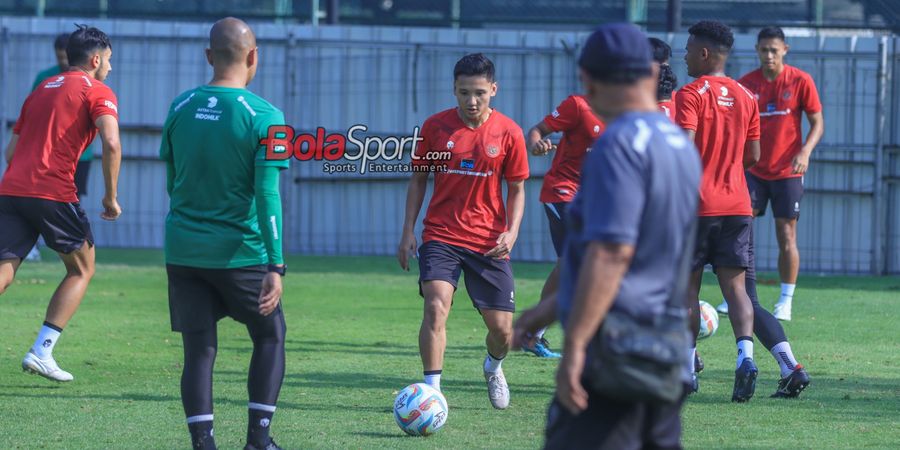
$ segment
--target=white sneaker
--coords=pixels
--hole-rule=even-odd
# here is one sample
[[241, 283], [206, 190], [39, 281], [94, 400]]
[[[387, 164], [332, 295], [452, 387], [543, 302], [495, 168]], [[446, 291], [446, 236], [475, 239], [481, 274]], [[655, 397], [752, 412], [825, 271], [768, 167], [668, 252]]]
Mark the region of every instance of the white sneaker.
[[728, 313], [728, 306], [727, 302], [723, 299], [722, 303], [716, 307], [716, 311], [721, 314], [727, 315]]
[[28, 254], [25, 259], [28, 261], [41, 261], [41, 255], [39, 251], [37, 246], [35, 245]]
[[783, 321], [791, 321], [791, 311], [792, 307], [791, 303], [784, 303], [778, 302], [774, 307], [773, 314], [776, 319]]
[[508, 407], [510, 398], [508, 386], [501, 367], [497, 372], [484, 372], [484, 376], [487, 383], [489, 398], [493, 407], [497, 409], [505, 409]]
[[69, 373], [60, 369], [52, 356], [45, 359], [40, 358], [30, 350], [22, 361], [22, 367], [25, 371], [42, 376], [48, 379], [61, 382], [66, 382], [71, 381], [75, 378]]

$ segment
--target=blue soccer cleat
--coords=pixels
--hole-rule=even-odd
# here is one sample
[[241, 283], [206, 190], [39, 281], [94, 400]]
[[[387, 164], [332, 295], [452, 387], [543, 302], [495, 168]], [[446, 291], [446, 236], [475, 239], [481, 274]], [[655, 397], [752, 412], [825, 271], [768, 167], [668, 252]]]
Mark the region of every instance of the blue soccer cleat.
[[548, 341], [542, 337], [535, 344], [533, 348], [530, 348], [526, 346], [523, 346], [523, 350], [527, 352], [531, 353], [538, 357], [543, 358], [560, 358], [562, 354], [550, 350], [550, 346]]
[[735, 372], [735, 376], [732, 400], [734, 402], [747, 402], [752, 398], [755, 392], [756, 380], [758, 374], [758, 370], [755, 364], [751, 358], [746, 358]]

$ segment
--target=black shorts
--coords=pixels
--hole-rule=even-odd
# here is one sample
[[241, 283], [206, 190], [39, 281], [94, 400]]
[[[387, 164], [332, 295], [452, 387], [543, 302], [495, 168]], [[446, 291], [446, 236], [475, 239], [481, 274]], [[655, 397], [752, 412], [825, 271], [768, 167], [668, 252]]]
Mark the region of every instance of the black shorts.
[[544, 203], [544, 209], [548, 219], [552, 242], [558, 258], [562, 256], [565, 243], [567, 227], [567, 211], [568, 203], [562, 202], [557, 203]]
[[263, 316], [258, 312], [259, 298], [263, 280], [267, 273], [266, 265], [227, 269], [209, 269], [167, 264], [170, 318], [172, 330], [180, 332], [200, 332], [215, 327], [217, 321], [226, 316], [249, 326], [259, 325], [266, 326], [268, 321], [281, 320], [282, 312], [280, 303], [273, 313], [268, 316]]
[[700, 270], [707, 264], [711, 264], [714, 269], [720, 267], [732, 267], [749, 268], [751, 259], [750, 250], [753, 218], [749, 216], [717, 216], [713, 217], [700, 217], [698, 223], [698, 233], [693, 270]]
[[496, 259], [485, 256], [471, 250], [437, 241], [429, 241], [420, 246], [418, 252], [419, 270], [420, 268], [419, 287], [420, 295], [424, 295], [422, 291], [422, 282], [438, 280], [449, 282], [456, 289], [461, 272], [465, 272], [465, 284], [472, 303], [478, 310], [496, 310], [515, 312], [514, 291], [514, 281], [510, 261], [506, 259]]
[[91, 163], [90, 159], [85, 161], [78, 161], [75, 174], [75, 185], [79, 198], [82, 196], [87, 195], [87, 190]]
[[79, 203], [67, 203], [28, 197], [0, 196], [0, 248], [0, 259], [24, 259], [37, 242], [38, 236], [42, 236], [47, 246], [59, 253], [68, 254], [81, 248], [86, 241], [93, 246], [94, 240], [89, 221]]
[[578, 449], [681, 449], [681, 431], [680, 412], [684, 400], [668, 405], [655, 405], [647, 403], [622, 403], [589, 391], [588, 408], [576, 416], [571, 415], [555, 398], [549, 407], [546, 431], [545, 449], [561, 450]]
[[773, 214], [775, 218], [788, 219], [799, 219], [800, 213], [800, 205], [804, 192], [803, 177], [798, 177], [775, 180], [766, 180], [755, 176], [748, 172], [746, 177], [751, 198], [752, 208], [758, 212], [757, 216], [764, 216], [768, 203], [771, 199]]

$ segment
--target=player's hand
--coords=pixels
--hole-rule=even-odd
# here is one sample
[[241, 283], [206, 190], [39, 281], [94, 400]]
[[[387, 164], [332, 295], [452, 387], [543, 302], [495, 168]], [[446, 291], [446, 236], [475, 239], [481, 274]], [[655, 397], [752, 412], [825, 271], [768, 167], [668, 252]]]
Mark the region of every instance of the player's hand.
[[556, 145], [552, 144], [549, 138], [545, 138], [535, 142], [531, 147], [531, 152], [533, 155], [540, 156], [547, 155], [551, 151], [556, 150]]
[[102, 201], [102, 205], [104, 210], [100, 215], [103, 220], [111, 221], [115, 221], [121, 214], [122, 210], [116, 199], [111, 197], [105, 196]]
[[400, 266], [404, 271], [409, 271], [409, 256], [415, 257], [417, 248], [417, 241], [413, 232], [404, 232], [403, 236], [397, 250], [397, 258]]
[[259, 305], [258, 311], [263, 316], [268, 316], [274, 311], [280, 302], [283, 293], [282, 276], [274, 272], [268, 272], [263, 280], [262, 286], [258, 301]]
[[508, 257], [517, 239], [517, 234], [508, 231], [501, 234], [496, 241], [497, 245], [495, 247], [485, 254], [485, 256], [497, 259], [502, 259]]
[[577, 415], [586, 409], [588, 405], [588, 394], [581, 383], [581, 377], [584, 369], [585, 355], [585, 350], [582, 348], [565, 348], [556, 376], [556, 397], [561, 404], [573, 415]]
[[792, 163], [792, 174], [803, 174], [807, 171], [809, 163], [809, 155], [802, 151], [793, 158]]
[[533, 348], [537, 339], [536, 334], [539, 330], [548, 326], [554, 322], [556, 318], [556, 298], [554, 297], [549, 299], [543, 300], [536, 306], [523, 312], [515, 322], [513, 332], [513, 341], [512, 346], [515, 348], [526, 347]]

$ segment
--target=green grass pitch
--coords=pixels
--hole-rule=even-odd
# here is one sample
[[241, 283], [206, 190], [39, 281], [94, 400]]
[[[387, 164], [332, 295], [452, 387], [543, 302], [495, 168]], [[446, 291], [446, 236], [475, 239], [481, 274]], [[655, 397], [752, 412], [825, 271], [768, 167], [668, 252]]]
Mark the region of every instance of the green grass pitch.
[[[442, 383], [450, 408], [448, 425], [429, 439], [406, 437], [395, 425], [390, 411], [395, 392], [422, 377], [416, 339], [422, 312], [414, 273], [403, 273], [392, 258], [296, 257], [289, 259], [291, 271], [285, 280], [288, 360], [286, 376], [273, 426], [273, 435], [284, 448], [540, 448], [546, 407], [552, 394], [555, 363], [513, 352], [504, 364], [511, 391], [511, 407], [504, 412], [491, 409], [481, 373], [485, 328], [463, 291], [459, 291], [448, 326], [448, 346]], [[179, 398], [181, 337], [169, 330], [166, 279], [160, 252], [100, 250], [98, 271], [81, 308], [64, 333], [54, 353], [61, 365], [75, 375], [75, 382], [59, 385], [21, 371], [20, 360], [35, 338], [48, 299], [62, 275], [62, 265], [48, 252], [43, 263], [25, 263], [16, 282], [0, 300], [0, 448], [97, 449], [169, 449], [190, 447]], [[760, 371], [756, 397], [748, 404], [731, 404], [730, 397], [734, 364], [734, 345], [727, 319], [715, 335], [698, 345], [706, 364], [699, 394], [690, 398], [683, 414], [686, 448], [896, 448], [900, 443], [900, 330], [897, 322], [900, 293], [900, 278], [804, 277], [800, 281], [794, 304], [794, 321], [786, 326], [796, 354], [812, 375], [812, 384], [799, 401], [769, 399], [778, 378], [777, 365], [757, 342], [756, 355]], [[246, 373], [251, 347], [245, 331], [236, 321], [220, 321], [214, 392], [217, 442], [223, 450], [242, 447], [246, 424]], [[547, 264], [514, 263], [520, 309], [534, 304], [549, 268]], [[779, 292], [770, 275], [759, 288], [764, 304], [771, 305]], [[715, 305], [720, 297], [709, 273], [701, 296]], [[554, 344], [560, 343], [560, 331], [556, 327], [547, 334]]]

